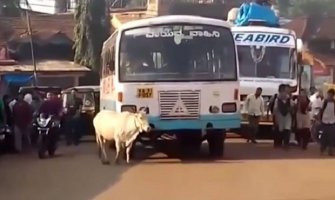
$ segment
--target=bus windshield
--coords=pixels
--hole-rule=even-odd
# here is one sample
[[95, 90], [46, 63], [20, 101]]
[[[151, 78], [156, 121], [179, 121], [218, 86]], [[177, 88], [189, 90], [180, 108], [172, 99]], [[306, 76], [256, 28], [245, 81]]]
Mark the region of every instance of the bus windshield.
[[137, 28], [127, 30], [122, 33], [120, 47], [120, 69], [119, 71], [120, 81], [127, 82], [158, 82], [181, 81], [210, 81], [237, 80], [237, 71], [234, 41], [232, 34], [228, 28], [206, 25], [186, 25], [171, 24]]
[[246, 77], [269, 78], [290, 79], [294, 79], [296, 75], [296, 64], [294, 51], [292, 48], [276, 47], [267, 47], [243, 46], [238, 46], [239, 63], [240, 71], [240, 77]]

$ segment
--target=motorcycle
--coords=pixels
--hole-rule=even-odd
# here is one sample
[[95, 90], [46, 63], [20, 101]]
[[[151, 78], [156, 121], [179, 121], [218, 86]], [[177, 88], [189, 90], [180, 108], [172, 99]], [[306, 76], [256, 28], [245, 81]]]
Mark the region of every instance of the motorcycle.
[[7, 126], [9, 125], [2, 125], [4, 126], [0, 127], [0, 153], [3, 153], [11, 151], [13, 148], [13, 134], [12, 130]]
[[57, 148], [58, 134], [58, 133], [60, 129], [60, 121], [57, 117], [52, 115], [46, 116], [42, 114], [40, 114], [37, 118], [35, 123], [33, 124], [36, 128], [38, 133], [37, 140], [38, 158], [43, 159], [45, 157], [45, 153], [48, 152], [49, 156], [53, 157]]

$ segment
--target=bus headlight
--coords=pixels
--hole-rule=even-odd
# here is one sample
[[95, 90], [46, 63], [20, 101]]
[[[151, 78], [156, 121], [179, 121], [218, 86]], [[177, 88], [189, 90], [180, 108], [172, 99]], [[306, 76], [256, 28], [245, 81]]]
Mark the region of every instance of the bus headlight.
[[121, 108], [121, 112], [125, 112], [126, 111], [127, 112], [136, 113], [137, 109], [136, 105], [122, 105]]
[[223, 103], [222, 106], [222, 112], [225, 113], [232, 113], [237, 111], [237, 107], [236, 103]]
[[210, 106], [209, 108], [209, 112], [212, 113], [219, 113], [220, 111], [219, 107], [215, 106]]

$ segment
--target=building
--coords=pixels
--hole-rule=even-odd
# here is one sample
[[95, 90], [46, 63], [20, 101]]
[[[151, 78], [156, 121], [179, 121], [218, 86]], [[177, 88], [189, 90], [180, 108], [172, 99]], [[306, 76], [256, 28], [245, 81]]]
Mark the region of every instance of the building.
[[[76, 0], [20, 0], [20, 8], [26, 10], [28, 10], [33, 12], [49, 14], [57, 14], [62, 13], [73, 12], [75, 8], [76, 4]], [[27, 4], [26, 2], [28, 2], [28, 6]]]
[[[61, 15], [32, 15], [31, 19], [34, 53], [36, 60], [36, 69], [38, 77], [38, 85], [59, 86], [64, 88], [74, 86], [79, 84], [79, 78], [83, 76], [90, 71], [87, 67], [77, 65], [72, 62], [74, 54], [73, 48], [73, 34], [74, 23], [73, 14], [65, 14]], [[24, 85], [31, 85], [33, 82], [34, 66], [32, 62], [32, 58], [30, 42], [30, 37], [28, 34], [27, 27], [24, 19], [19, 17], [0, 17], [0, 80], [2, 91], [6, 88], [12, 89]]]
[[287, 28], [291, 29], [295, 31], [298, 37], [302, 38], [304, 42], [304, 46], [307, 51], [307, 54], [312, 57], [313, 70], [315, 77], [315, 84], [321, 86], [324, 82], [328, 82], [335, 83], [335, 75], [334, 71], [335, 67], [335, 26], [334, 28], [335, 20], [335, 16], [325, 16], [304, 16], [293, 19], [292, 21], [284, 25]]
[[[137, 9], [141, 9], [149, 7], [154, 4], [164, 5], [168, 4], [172, 4], [176, 2], [180, 3], [184, 2], [196, 4], [209, 4], [224, 5], [228, 10], [233, 7], [239, 7], [246, 0], [183, 0], [177, 0], [179, 1], [173, 0], [107, 0], [107, 4], [110, 6], [111, 10], [118, 9], [128, 10]], [[20, 0], [20, 8], [26, 10], [38, 13], [53, 14], [69, 13], [73, 13], [76, 6], [76, 0], [26, 0]], [[26, 2], [26, 1], [28, 2], [28, 6]]]

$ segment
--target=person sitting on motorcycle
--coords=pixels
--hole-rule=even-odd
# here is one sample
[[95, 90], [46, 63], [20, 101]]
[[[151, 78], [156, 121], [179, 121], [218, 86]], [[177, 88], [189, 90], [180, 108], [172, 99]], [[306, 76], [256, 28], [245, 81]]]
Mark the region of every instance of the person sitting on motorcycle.
[[[38, 109], [34, 111], [34, 117], [39, 117], [37, 116], [41, 114], [45, 117], [47, 117], [51, 115], [57, 118], [60, 118], [62, 114], [62, 104], [56, 97], [55, 99], [55, 94], [54, 94], [50, 92], [48, 94], [47, 92], [47, 97], [37, 108], [37, 106], [34, 108]], [[35, 145], [37, 141], [37, 133], [36, 131], [32, 133], [32, 143]]]
[[81, 98], [77, 97], [77, 91], [75, 88], [71, 90], [71, 95], [66, 105], [67, 114], [67, 118], [66, 122], [67, 126], [67, 135], [66, 139], [67, 141], [67, 145], [69, 145], [73, 144], [78, 145], [81, 136], [81, 132], [80, 127], [81, 127], [80, 122], [80, 113], [83, 103]]
[[58, 117], [60, 117], [62, 112], [62, 103], [57, 97], [56, 99], [56, 95], [50, 92], [50, 93], [47, 94], [47, 98], [41, 105], [39, 109], [39, 113], [47, 116], [52, 115]]

